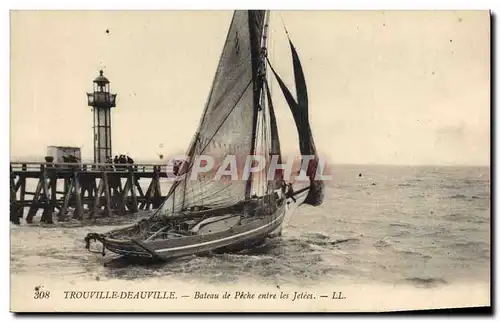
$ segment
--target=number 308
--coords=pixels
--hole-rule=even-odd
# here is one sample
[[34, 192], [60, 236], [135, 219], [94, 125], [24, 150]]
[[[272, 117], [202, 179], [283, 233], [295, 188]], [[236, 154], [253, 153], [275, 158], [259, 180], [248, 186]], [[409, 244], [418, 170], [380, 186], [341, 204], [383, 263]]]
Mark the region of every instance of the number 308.
[[35, 291], [34, 298], [35, 299], [48, 299], [50, 296], [50, 291]]

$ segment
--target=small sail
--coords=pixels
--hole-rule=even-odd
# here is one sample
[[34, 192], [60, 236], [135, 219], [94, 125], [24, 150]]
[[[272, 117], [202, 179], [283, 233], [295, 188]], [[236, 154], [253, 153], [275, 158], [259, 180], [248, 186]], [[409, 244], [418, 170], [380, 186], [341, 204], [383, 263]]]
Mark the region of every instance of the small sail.
[[[271, 156], [277, 156], [278, 160], [277, 160], [279, 164], [282, 164], [281, 151], [278, 130], [276, 118], [273, 103], [271, 97], [270, 89], [267, 80], [265, 83], [266, 93], [270, 117], [270, 127], [271, 141], [270, 152]], [[281, 186], [283, 178], [283, 171], [277, 171], [272, 182], [272, 188], [273, 190]]]
[[290, 38], [289, 43], [292, 55], [297, 100], [295, 100], [292, 94], [281, 78], [276, 72], [270, 63], [269, 64], [273, 73], [275, 76], [292, 113], [297, 129], [299, 137], [299, 146], [302, 155], [314, 155], [315, 159], [310, 161], [306, 172], [310, 179], [310, 189], [304, 203], [316, 206], [321, 204], [323, 200], [323, 193], [324, 183], [319, 180], [315, 180], [316, 170], [319, 162], [311, 128], [309, 123], [308, 110], [308, 98], [306, 82], [300, 60], [297, 52]]

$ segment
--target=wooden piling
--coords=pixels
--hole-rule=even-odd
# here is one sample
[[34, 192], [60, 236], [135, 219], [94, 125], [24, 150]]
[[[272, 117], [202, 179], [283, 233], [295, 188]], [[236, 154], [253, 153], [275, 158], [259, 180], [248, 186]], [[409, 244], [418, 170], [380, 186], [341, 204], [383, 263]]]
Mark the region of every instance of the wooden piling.
[[136, 182], [134, 172], [134, 167], [130, 166], [129, 169], [129, 176], [128, 180], [130, 183], [131, 199], [131, 205], [130, 210], [133, 214], [138, 212], [138, 206], [136, 190]]

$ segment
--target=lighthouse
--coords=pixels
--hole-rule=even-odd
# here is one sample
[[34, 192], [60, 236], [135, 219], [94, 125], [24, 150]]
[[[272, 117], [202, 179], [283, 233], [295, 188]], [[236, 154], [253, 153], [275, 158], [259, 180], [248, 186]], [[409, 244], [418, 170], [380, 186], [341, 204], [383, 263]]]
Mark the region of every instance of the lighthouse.
[[92, 107], [93, 114], [94, 156], [94, 163], [105, 163], [108, 159], [112, 157], [111, 122], [111, 108], [116, 107], [116, 94], [112, 94], [110, 91], [110, 82], [103, 74], [102, 70], [99, 71], [99, 76], [94, 79], [93, 84], [93, 93], [87, 93], [88, 102], [88, 106]]

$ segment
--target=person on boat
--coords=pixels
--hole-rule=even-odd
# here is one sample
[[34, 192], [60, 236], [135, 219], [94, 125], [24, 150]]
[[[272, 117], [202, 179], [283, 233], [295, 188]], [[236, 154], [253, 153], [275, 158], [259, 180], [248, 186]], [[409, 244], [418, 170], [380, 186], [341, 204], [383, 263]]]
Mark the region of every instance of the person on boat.
[[173, 171], [174, 176], [177, 176], [178, 175], [181, 162], [178, 160], [174, 160]]
[[295, 203], [296, 201], [296, 199], [294, 197], [294, 192], [293, 187], [291, 182], [289, 182], [287, 186], [288, 188], [288, 192], [287, 190], [286, 196], [287, 198], [291, 198]]
[[286, 196], [287, 185], [284, 179], [283, 181], [282, 179], [281, 184], [281, 190], [282, 196]]

